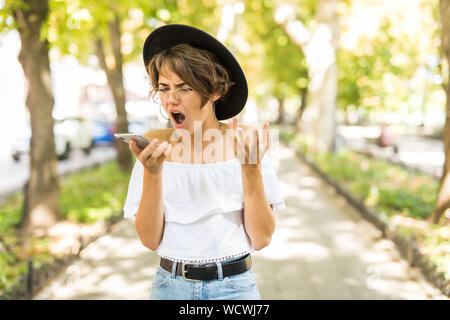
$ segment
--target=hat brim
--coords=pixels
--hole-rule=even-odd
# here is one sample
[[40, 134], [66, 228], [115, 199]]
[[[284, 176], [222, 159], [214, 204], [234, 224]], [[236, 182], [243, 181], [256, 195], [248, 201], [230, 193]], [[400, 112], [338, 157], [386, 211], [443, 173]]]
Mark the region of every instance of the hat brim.
[[219, 100], [215, 102], [215, 112], [218, 120], [230, 119], [240, 113], [245, 106], [248, 96], [248, 88], [245, 75], [237, 60], [233, 55], [222, 43], [206, 32], [188, 25], [176, 24], [170, 24], [158, 28], [151, 32], [144, 43], [143, 54], [144, 63], [146, 68], [154, 54], [182, 43], [186, 43], [196, 48], [204, 49], [213, 53], [217, 58], [219, 62], [229, 70], [232, 82], [234, 82], [229, 91], [225, 100]]

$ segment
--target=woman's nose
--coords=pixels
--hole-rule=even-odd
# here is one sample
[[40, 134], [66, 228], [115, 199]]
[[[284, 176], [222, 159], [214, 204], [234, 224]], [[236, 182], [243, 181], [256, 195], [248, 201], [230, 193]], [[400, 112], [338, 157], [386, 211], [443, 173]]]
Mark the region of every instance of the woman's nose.
[[170, 90], [169, 92], [168, 90], [168, 94], [167, 101], [168, 103], [172, 103], [177, 104], [179, 101], [177, 94], [175, 91]]

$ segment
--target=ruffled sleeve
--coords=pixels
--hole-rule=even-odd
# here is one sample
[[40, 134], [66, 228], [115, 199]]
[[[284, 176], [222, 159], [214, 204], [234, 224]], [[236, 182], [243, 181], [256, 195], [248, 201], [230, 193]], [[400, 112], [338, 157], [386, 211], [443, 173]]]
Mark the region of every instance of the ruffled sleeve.
[[142, 164], [137, 159], [132, 170], [127, 195], [123, 209], [124, 213], [124, 218], [135, 218], [139, 206], [140, 200], [142, 194], [143, 182], [143, 177], [144, 171]]

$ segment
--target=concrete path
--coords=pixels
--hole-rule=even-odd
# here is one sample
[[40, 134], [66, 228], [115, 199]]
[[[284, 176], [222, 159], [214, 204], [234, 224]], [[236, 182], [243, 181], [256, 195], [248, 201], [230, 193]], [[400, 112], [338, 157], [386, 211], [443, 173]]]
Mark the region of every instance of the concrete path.
[[[363, 219], [315, 175], [309, 169], [306, 165], [296, 158], [292, 150], [281, 146], [278, 175], [285, 198], [287, 210], [277, 212], [277, 228], [271, 244], [254, 255], [253, 265], [262, 299], [447, 299], [439, 290], [428, 283], [418, 269], [412, 268], [402, 259], [391, 241], [381, 238], [381, 232]], [[80, 260], [68, 267], [36, 295], [33, 299], [149, 299], [152, 280], [158, 265], [158, 256], [141, 245], [132, 221], [124, 220], [117, 224], [111, 233], [102, 237], [85, 249]]]

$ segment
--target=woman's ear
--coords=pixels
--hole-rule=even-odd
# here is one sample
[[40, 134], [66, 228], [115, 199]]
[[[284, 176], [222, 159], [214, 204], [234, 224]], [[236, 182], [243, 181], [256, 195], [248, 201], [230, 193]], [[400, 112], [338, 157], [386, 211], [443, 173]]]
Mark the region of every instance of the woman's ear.
[[220, 94], [216, 94], [212, 96], [211, 101], [213, 102], [217, 101], [220, 97]]

